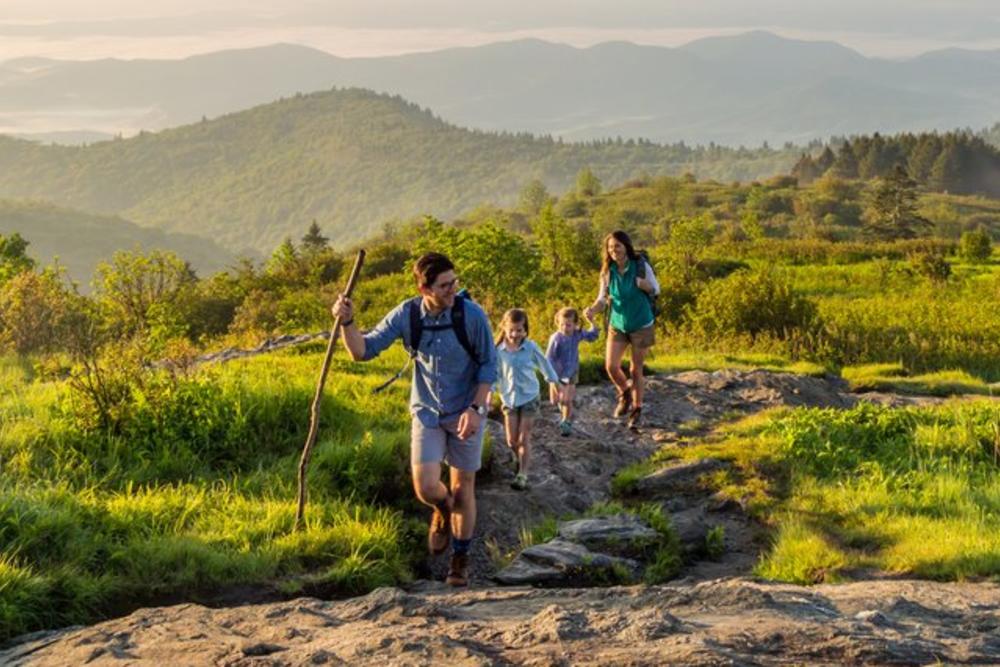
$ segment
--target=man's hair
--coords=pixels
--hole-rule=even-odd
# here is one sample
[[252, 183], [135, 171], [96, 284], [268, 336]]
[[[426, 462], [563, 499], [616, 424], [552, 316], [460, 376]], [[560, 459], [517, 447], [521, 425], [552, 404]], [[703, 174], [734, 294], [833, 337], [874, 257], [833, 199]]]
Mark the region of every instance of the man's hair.
[[573, 320], [574, 324], [579, 324], [579, 313], [575, 308], [569, 307], [563, 307], [556, 313], [555, 320], [556, 326], [559, 326], [564, 318]]
[[453, 264], [444, 254], [433, 252], [427, 252], [416, 260], [413, 266], [413, 271], [418, 287], [431, 287], [434, 283], [439, 275], [446, 272], [455, 269]]

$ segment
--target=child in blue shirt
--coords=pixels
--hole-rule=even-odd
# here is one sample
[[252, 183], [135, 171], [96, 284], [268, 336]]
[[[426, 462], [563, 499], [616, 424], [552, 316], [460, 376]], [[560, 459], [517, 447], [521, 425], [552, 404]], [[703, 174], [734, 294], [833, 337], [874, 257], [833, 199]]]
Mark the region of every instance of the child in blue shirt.
[[599, 330], [587, 313], [586, 318], [590, 328], [585, 330], [580, 327], [580, 319], [578, 311], [574, 308], [564, 307], [557, 312], [555, 319], [557, 331], [553, 333], [548, 342], [546, 357], [553, 367], [559, 377], [566, 381], [561, 389], [555, 385], [550, 385], [550, 398], [553, 403], [559, 403], [562, 418], [559, 424], [561, 435], [568, 436], [572, 433], [572, 417], [573, 403], [579, 378], [579, 346], [582, 341], [595, 342], [599, 336]]
[[499, 327], [499, 334], [496, 341], [498, 373], [497, 387], [500, 395], [504, 415], [507, 443], [517, 456], [518, 466], [517, 473], [511, 485], [513, 489], [524, 490], [528, 488], [528, 466], [530, 458], [531, 429], [535, 418], [540, 412], [540, 386], [535, 372], [539, 369], [550, 383], [559, 383], [559, 377], [535, 342], [527, 338], [529, 327], [527, 314], [522, 309], [512, 309], [505, 312]]

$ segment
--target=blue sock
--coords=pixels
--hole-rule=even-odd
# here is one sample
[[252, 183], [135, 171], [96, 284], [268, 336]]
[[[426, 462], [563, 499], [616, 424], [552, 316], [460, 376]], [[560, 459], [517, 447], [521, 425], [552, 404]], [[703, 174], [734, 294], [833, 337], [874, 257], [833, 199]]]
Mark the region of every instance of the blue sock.
[[452, 537], [452, 551], [454, 555], [467, 554], [470, 548], [472, 542], [472, 538], [464, 540]]

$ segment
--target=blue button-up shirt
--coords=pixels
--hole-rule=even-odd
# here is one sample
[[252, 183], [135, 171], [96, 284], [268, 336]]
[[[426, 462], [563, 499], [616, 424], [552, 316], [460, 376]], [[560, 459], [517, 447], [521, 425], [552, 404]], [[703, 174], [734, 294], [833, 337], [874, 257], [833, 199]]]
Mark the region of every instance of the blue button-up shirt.
[[499, 364], [499, 378], [497, 385], [504, 406], [512, 408], [522, 406], [540, 395], [540, 387], [536, 374], [536, 369], [540, 371], [550, 383], [559, 383], [559, 378], [537, 344], [529, 339], [525, 339], [519, 348], [512, 350], [508, 349], [505, 343], [501, 343], [497, 349]]
[[[428, 327], [451, 324], [451, 309], [446, 309], [436, 316], [430, 315], [421, 299], [419, 306], [424, 327], [415, 362], [410, 401], [411, 413], [419, 418], [426, 427], [436, 428], [441, 420], [460, 414], [472, 404], [478, 384], [493, 384], [497, 378], [497, 363], [491, 328], [487, 315], [480, 306], [466, 298], [464, 305], [465, 324], [469, 342], [482, 362], [479, 366], [468, 354], [451, 328], [433, 331]], [[375, 358], [398, 339], [410, 340], [408, 305], [408, 299], [389, 312], [375, 328], [365, 335], [365, 361]]]

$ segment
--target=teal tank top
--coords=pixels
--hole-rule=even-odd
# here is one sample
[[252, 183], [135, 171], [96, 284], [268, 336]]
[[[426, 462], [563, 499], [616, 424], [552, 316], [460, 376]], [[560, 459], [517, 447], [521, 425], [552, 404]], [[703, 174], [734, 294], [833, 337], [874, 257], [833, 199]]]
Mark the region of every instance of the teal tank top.
[[630, 259], [623, 275], [619, 273], [617, 265], [611, 264], [608, 286], [611, 313], [610, 322], [611, 327], [624, 333], [632, 333], [650, 325], [654, 319], [652, 308], [648, 297], [636, 284], [637, 264], [637, 260]]

